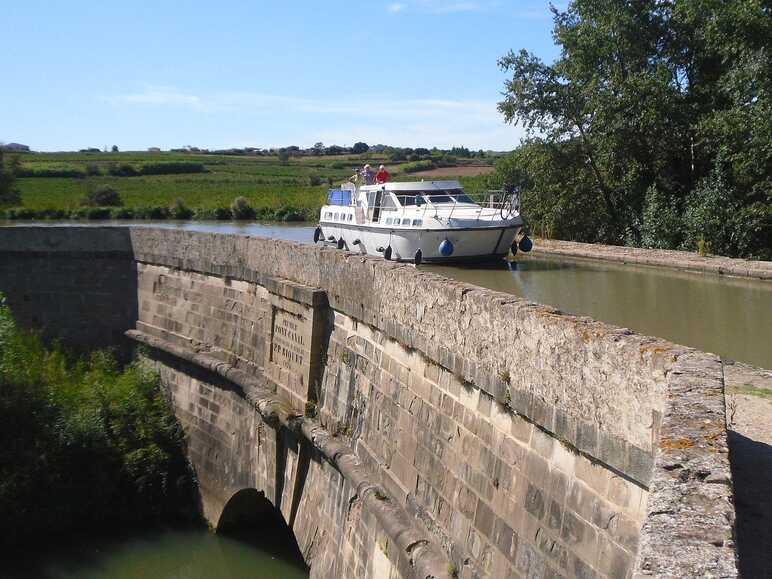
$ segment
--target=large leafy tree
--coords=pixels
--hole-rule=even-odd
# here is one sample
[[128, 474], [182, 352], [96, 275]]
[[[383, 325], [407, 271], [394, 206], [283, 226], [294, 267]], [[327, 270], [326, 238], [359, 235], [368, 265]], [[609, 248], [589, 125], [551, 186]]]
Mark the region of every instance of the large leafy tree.
[[[770, 76], [771, 18], [769, 0], [573, 0], [564, 13], [553, 8], [555, 42], [562, 48], [558, 60], [548, 65], [527, 51], [511, 52], [498, 62], [509, 75], [499, 108], [508, 122], [523, 123], [531, 138], [499, 170], [498, 179], [516, 180], [528, 192], [526, 209], [533, 210], [535, 222], [555, 235], [590, 241], [645, 243], [663, 246], [692, 245], [696, 238], [716, 235], [711, 221], [701, 222], [699, 216], [719, 210], [738, 234], [717, 236], [715, 249], [737, 254], [765, 255], [764, 243], [769, 242], [771, 153]], [[720, 181], [724, 191], [708, 210], [697, 210], [709, 195], [700, 194]]]

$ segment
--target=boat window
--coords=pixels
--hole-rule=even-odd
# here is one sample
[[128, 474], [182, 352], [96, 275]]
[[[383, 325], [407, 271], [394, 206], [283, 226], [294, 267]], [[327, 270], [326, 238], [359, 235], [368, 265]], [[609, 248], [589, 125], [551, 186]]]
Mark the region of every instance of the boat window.
[[422, 219], [415, 219], [412, 221], [412, 225], [415, 226], [421, 226], [422, 224]]
[[326, 212], [325, 214], [325, 218], [327, 219], [331, 219], [333, 215], [332, 212]]
[[387, 225], [391, 225], [393, 222], [393, 218], [390, 217], [386, 219], [385, 224]]
[[395, 218], [394, 221], [394, 225], [398, 225], [400, 224], [400, 220], [399, 218]]
[[348, 214], [348, 218], [347, 219], [348, 221], [352, 221], [353, 217], [353, 214]]
[[333, 217], [334, 220], [337, 221], [339, 220], [339, 213], [335, 213]]
[[433, 204], [437, 205], [438, 204], [445, 204], [454, 203], [454, 200], [450, 196], [442, 194], [435, 195], [429, 195], [429, 201]]
[[453, 193], [451, 192], [453, 197], [458, 203], [462, 203], [475, 204], [475, 202], [467, 195], [463, 193]]
[[396, 210], [397, 206], [391, 194], [385, 193], [383, 197], [382, 204], [382, 208], [385, 210]]
[[401, 206], [420, 206], [425, 205], [426, 201], [422, 195], [413, 193], [414, 194], [396, 194], [398, 200]]

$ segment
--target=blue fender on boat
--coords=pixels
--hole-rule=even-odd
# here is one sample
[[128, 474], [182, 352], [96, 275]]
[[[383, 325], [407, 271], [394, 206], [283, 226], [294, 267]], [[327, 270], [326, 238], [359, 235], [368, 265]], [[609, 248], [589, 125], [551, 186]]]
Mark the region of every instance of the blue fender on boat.
[[452, 255], [454, 250], [454, 247], [451, 241], [445, 238], [439, 245], [438, 249], [441, 255], [445, 257], [448, 257]]

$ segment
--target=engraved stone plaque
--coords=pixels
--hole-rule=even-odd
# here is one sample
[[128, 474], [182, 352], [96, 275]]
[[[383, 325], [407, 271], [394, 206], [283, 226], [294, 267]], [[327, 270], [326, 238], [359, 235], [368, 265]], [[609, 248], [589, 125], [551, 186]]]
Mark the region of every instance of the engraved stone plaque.
[[320, 320], [321, 308], [297, 302], [272, 293], [270, 304], [270, 345], [266, 352], [265, 372], [288, 397], [292, 407], [302, 412], [312, 392], [313, 382], [317, 380], [321, 361], [321, 349], [320, 345], [321, 325]]
[[307, 383], [307, 362], [311, 340], [312, 329], [309, 323], [301, 316], [295, 315], [283, 310], [275, 309], [273, 320], [273, 336], [271, 354], [271, 361], [276, 364], [300, 376], [302, 383]]

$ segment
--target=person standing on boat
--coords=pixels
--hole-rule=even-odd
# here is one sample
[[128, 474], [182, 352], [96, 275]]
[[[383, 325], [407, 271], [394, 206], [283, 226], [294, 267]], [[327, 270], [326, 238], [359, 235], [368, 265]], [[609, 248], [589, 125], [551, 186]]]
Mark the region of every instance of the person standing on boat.
[[380, 184], [388, 182], [390, 178], [390, 173], [386, 170], [384, 165], [380, 165], [379, 170], [375, 176], [376, 184]]
[[369, 164], [365, 164], [362, 173], [362, 177], [365, 185], [373, 185], [375, 182], [375, 173], [371, 169]]

